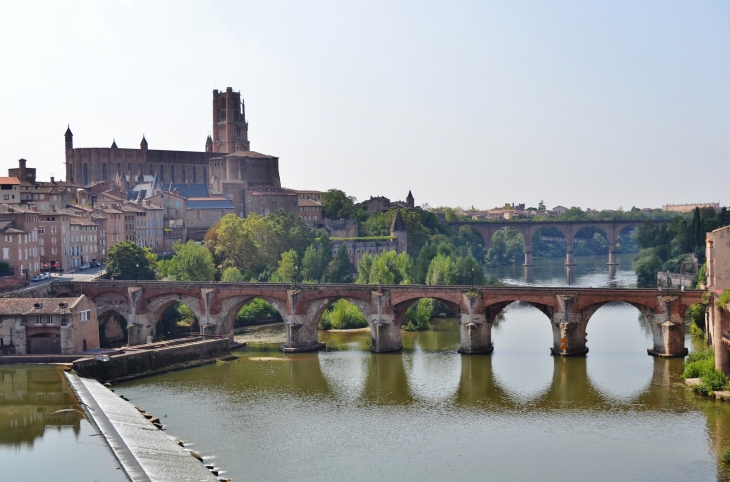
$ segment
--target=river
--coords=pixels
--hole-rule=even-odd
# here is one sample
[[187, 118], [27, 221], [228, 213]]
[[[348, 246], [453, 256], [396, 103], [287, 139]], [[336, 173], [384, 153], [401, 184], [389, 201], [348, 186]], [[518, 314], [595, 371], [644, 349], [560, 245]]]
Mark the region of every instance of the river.
[[[582, 358], [550, 357], [552, 338], [549, 320], [536, 309], [522, 303], [509, 306], [492, 329], [495, 348], [492, 356], [459, 356], [458, 322], [453, 319], [435, 320], [428, 332], [404, 333], [402, 354], [370, 354], [368, 333], [320, 333], [328, 348], [322, 352], [282, 355], [275, 344], [252, 344], [235, 352], [238, 360], [127, 382], [114, 389], [162, 420], [168, 434], [180, 439], [236, 481], [319, 480], [323, 481], [408, 480], [431, 481], [455, 480], [590, 481], [638, 480], [695, 481], [730, 480], [717, 454], [730, 442], [730, 405], [693, 396], [682, 386], [682, 359], [654, 359], [645, 353], [651, 342], [646, 320], [631, 306], [615, 302], [599, 309], [588, 325], [589, 356]], [[3, 480], [126, 481], [110, 451], [79, 411], [74, 399], [56, 367], [4, 366], [0, 368], [0, 458]], [[635, 286], [630, 255], [621, 255], [615, 273], [609, 272], [605, 257], [579, 257], [569, 276], [571, 286]], [[568, 285], [567, 272], [561, 260], [538, 260], [528, 273], [523, 266], [496, 267], [489, 272], [507, 284]]]
[[[437, 320], [427, 332], [403, 334], [403, 354], [370, 354], [368, 333], [320, 333], [328, 349], [317, 353], [282, 355], [273, 344], [253, 344], [236, 352], [238, 360], [134, 381], [118, 386], [117, 391], [162, 419], [166, 429], [238, 481], [320, 480], [325, 481], [404, 480], [437, 481], [449, 480], [594, 481], [637, 480], [728, 480], [717, 453], [730, 442], [730, 405], [696, 397], [683, 389], [681, 359], [655, 359], [645, 353], [651, 342], [647, 323], [633, 307], [618, 302], [600, 308], [588, 324], [588, 357], [564, 358], [549, 356], [552, 335], [548, 318], [530, 305], [512, 304], [493, 329], [495, 349], [492, 356], [460, 356], [457, 320]], [[571, 286], [635, 286], [630, 254], [620, 256], [617, 273], [609, 273], [605, 257], [576, 258], [578, 264], [571, 269]], [[521, 266], [498, 268], [489, 273], [510, 284], [567, 285], [567, 274], [561, 260], [537, 260], [530, 274]]]

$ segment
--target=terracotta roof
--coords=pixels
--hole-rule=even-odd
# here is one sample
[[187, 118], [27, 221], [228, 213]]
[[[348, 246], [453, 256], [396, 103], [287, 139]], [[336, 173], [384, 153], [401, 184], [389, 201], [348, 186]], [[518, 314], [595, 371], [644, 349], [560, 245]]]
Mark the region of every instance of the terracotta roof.
[[79, 225], [96, 226], [96, 223], [95, 223], [89, 219], [78, 217], [72, 217], [70, 220], [70, 224]]
[[24, 213], [31, 212], [30, 210], [24, 209], [21, 208], [16, 205], [2, 204], [0, 204], [0, 213]]
[[320, 207], [323, 205], [317, 201], [306, 198], [304, 199], [299, 199], [297, 205], [298, 203], [298, 206]]
[[[6, 298], [0, 299], [0, 315], [22, 315], [45, 314], [62, 314], [62, 310], [69, 314], [83, 296], [76, 298]], [[62, 308], [60, 304], [67, 304]]]
[[20, 181], [15, 177], [0, 177], [0, 184], [8, 184], [19, 185]]

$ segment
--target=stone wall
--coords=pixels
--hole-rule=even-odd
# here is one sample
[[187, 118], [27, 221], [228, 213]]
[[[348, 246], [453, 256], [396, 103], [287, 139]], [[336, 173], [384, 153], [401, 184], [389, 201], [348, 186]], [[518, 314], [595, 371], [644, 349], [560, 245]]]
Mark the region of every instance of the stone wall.
[[198, 339], [189, 343], [171, 345], [162, 343], [153, 345], [160, 348], [136, 350], [130, 350], [122, 354], [110, 356], [108, 361], [101, 361], [94, 358], [86, 358], [74, 362], [73, 367], [81, 376], [105, 381], [146, 374], [157, 370], [161, 370], [173, 365], [226, 356], [231, 354], [228, 340], [219, 338], [206, 340]]

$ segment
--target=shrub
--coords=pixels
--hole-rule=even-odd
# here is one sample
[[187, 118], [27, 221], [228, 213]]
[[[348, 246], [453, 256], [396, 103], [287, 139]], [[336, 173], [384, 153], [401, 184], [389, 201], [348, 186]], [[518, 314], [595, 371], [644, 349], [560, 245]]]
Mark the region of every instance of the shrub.
[[714, 391], [720, 390], [727, 387], [729, 379], [721, 372], [715, 368], [714, 348], [708, 347], [692, 353], [685, 359], [685, 370], [683, 374], [683, 378], [700, 378], [701, 382], [699, 386], [693, 387], [693, 390], [705, 395], [707, 395]]
[[0, 273], [5, 273], [9, 271], [10, 269], [10, 267], [8, 263], [3, 261], [0, 261]]
[[407, 311], [405, 317], [403, 325], [403, 329], [407, 331], [421, 331], [429, 329], [430, 325], [430, 321], [433, 312], [432, 303], [432, 299], [428, 298], [421, 298], [418, 302], [413, 304]]
[[261, 299], [257, 298], [241, 308], [236, 317], [235, 324], [238, 325], [248, 325], [260, 320], [269, 318], [279, 320], [281, 320], [281, 316], [277, 310], [272, 305]]
[[350, 329], [368, 327], [367, 320], [360, 310], [353, 304], [345, 300], [341, 299], [331, 305], [323, 314], [320, 320], [319, 328], [323, 330], [336, 329]]

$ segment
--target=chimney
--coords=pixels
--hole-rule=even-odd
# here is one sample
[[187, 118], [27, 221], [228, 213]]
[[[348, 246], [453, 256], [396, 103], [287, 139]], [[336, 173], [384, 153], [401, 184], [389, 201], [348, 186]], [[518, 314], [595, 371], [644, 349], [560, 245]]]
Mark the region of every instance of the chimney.
[[55, 212], [56, 210], [56, 205], [51, 205], [51, 210]]
[[50, 178], [50, 182], [53, 183], [55, 182], [54, 177], [55, 176], [51, 176]]
[[31, 208], [32, 213], [33, 212], [37, 212], [37, 206], [33, 205]]

